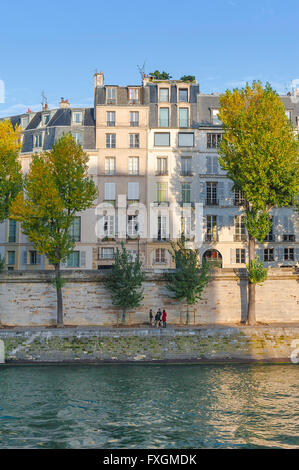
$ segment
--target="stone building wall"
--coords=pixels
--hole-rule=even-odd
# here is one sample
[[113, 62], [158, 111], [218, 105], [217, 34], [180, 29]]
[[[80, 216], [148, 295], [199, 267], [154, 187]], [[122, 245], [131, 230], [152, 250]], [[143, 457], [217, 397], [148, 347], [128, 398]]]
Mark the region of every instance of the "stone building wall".
[[[0, 274], [0, 319], [2, 324], [6, 326], [50, 326], [56, 324], [56, 292], [51, 282], [51, 274], [45, 271], [35, 272], [18, 272], [14, 271]], [[104, 274], [94, 271], [64, 271], [63, 276], [67, 282], [63, 289], [64, 311], [64, 324], [69, 326], [86, 325], [110, 326], [116, 324], [121, 317], [121, 313], [116, 311], [112, 305], [109, 292], [104, 288], [103, 281]], [[247, 282], [245, 278], [236, 274], [234, 270], [226, 269], [215, 270], [202, 298], [195, 307], [191, 307], [190, 324], [233, 323], [239, 323], [245, 318], [247, 305]], [[256, 313], [258, 322], [267, 323], [282, 323], [299, 322], [299, 272], [290, 268], [282, 269], [274, 268], [269, 271], [268, 280], [261, 286], [257, 286], [256, 299]], [[148, 314], [150, 307], [155, 312], [159, 307], [167, 310], [169, 324], [185, 324], [186, 306], [168, 297], [162, 274], [147, 271], [147, 277], [144, 283], [144, 298], [142, 306], [127, 314], [128, 324], [145, 324], [148, 320]]]

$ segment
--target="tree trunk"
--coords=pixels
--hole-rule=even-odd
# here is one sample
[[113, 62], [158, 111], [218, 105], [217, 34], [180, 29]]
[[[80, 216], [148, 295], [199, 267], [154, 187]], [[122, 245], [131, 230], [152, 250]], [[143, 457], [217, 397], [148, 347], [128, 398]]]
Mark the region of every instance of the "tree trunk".
[[62, 289], [60, 283], [60, 266], [59, 264], [55, 264], [55, 277], [56, 283], [57, 303], [57, 327], [62, 327], [63, 325], [63, 308]]
[[127, 311], [123, 310], [122, 315], [122, 324], [125, 324], [126, 322], [126, 312]]
[[[251, 283], [249, 279], [248, 281], [248, 307], [247, 324], [250, 325], [255, 325], [256, 323], [255, 301], [255, 284]], [[255, 238], [254, 238], [249, 235], [249, 263], [255, 259]]]
[[187, 307], [186, 320], [186, 325], [189, 325], [190, 321], [189, 314], [189, 306], [187, 303]]

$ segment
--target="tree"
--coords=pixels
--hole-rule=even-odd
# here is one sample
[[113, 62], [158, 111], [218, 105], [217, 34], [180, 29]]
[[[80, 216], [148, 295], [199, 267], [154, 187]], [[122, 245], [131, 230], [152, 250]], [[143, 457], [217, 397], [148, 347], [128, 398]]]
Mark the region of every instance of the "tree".
[[45, 254], [55, 270], [54, 282], [57, 294], [57, 326], [63, 326], [63, 310], [62, 289], [64, 282], [60, 275], [60, 263], [65, 260], [73, 251], [75, 244], [70, 233], [71, 226], [77, 213], [91, 207], [97, 195], [97, 191], [93, 181], [87, 177], [88, 166], [87, 168], [88, 155], [84, 153], [80, 144], [76, 144], [72, 135], [68, 134], [63, 136], [55, 143], [50, 152], [39, 155], [34, 155], [29, 172], [24, 181], [24, 192], [20, 192], [11, 206], [11, 218], [22, 222], [22, 231], [34, 245], [36, 250], [41, 254]]
[[114, 306], [122, 310], [122, 323], [126, 323], [126, 310], [138, 307], [143, 299], [143, 295], [142, 284], [145, 279], [145, 274], [142, 269], [142, 264], [138, 255], [134, 261], [131, 255], [126, 249], [123, 242], [121, 244], [121, 250], [117, 249], [114, 258], [114, 263], [104, 282], [105, 287], [111, 292], [112, 302]]
[[189, 324], [189, 305], [193, 305], [202, 298], [202, 293], [209, 280], [209, 263], [204, 261], [200, 269], [199, 261], [199, 251], [186, 248], [186, 239], [183, 234], [180, 239], [176, 242], [171, 241], [171, 254], [176, 266], [175, 273], [166, 273], [166, 286], [171, 293], [170, 297], [174, 298], [179, 301], [185, 301], [187, 307], [186, 324]]
[[183, 75], [180, 79], [181, 81], [186, 82], [191, 82], [195, 81], [195, 76], [191, 75]]
[[21, 130], [17, 125], [14, 129], [10, 121], [8, 120], [0, 122], [0, 223], [9, 217], [9, 210], [11, 202], [22, 188], [22, 179], [21, 166], [18, 160], [20, 148], [21, 148]]
[[163, 71], [164, 72], [160, 72], [157, 70], [152, 73], [150, 73], [150, 77], [151, 77], [157, 80], [168, 80], [172, 78], [167, 72]]
[[[263, 89], [261, 82], [253, 82], [252, 87], [247, 84], [245, 88], [228, 91], [220, 97], [220, 104], [219, 119], [223, 122], [224, 133], [219, 151], [220, 155], [219, 159], [222, 169], [226, 171], [228, 177], [234, 182], [234, 189], [241, 190], [244, 196], [245, 223], [248, 234], [249, 256], [249, 267], [255, 259], [255, 243], [257, 239], [261, 244], [271, 228], [270, 209], [290, 205], [299, 188], [298, 149], [298, 141], [286, 116], [284, 106], [278, 95], [268, 83]], [[255, 306], [255, 283], [249, 277], [248, 300], [248, 324], [252, 325], [256, 323]]]

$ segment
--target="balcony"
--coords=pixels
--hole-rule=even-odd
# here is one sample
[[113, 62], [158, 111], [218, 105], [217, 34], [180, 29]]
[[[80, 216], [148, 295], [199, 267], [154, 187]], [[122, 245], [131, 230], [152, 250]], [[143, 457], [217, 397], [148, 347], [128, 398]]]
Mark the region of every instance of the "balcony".
[[133, 127], [138, 127], [139, 125], [139, 121], [130, 121], [130, 126]]
[[160, 119], [160, 127], [169, 127], [169, 120], [165, 119]]
[[166, 207], [169, 206], [170, 202], [169, 204], [169, 201], [165, 200], [166, 201], [153, 201], [154, 204], [158, 206]]
[[137, 99], [129, 99], [129, 104], [134, 105], [139, 105], [140, 103], [141, 102]]
[[209, 198], [205, 200], [205, 205], [210, 206], [218, 206], [219, 204], [219, 200], [217, 199], [211, 198]]
[[205, 241], [210, 242], [218, 242], [219, 240], [218, 234], [207, 233], [205, 236]]
[[155, 173], [156, 176], [167, 176], [168, 174], [168, 170], [157, 170]]
[[275, 235], [270, 233], [271, 234], [269, 234], [265, 237], [264, 242], [274, 242], [275, 240]]
[[293, 234], [283, 234], [283, 242], [295, 242], [296, 240], [296, 236]]
[[106, 123], [108, 127], [115, 127], [115, 121], [107, 121]]
[[107, 99], [106, 105], [107, 104], [116, 104], [116, 99]]
[[193, 176], [193, 172], [190, 170], [182, 170], [181, 172], [181, 176]]

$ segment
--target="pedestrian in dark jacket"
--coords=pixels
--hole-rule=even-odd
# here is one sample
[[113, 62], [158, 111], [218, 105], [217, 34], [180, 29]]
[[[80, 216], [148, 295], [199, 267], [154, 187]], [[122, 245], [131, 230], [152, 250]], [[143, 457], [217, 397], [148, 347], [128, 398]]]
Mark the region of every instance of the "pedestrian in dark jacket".
[[160, 309], [161, 308], [159, 308], [155, 316], [155, 327], [161, 326], [161, 321], [162, 313]]
[[164, 308], [162, 315], [163, 328], [167, 328], [166, 327], [167, 314]]

